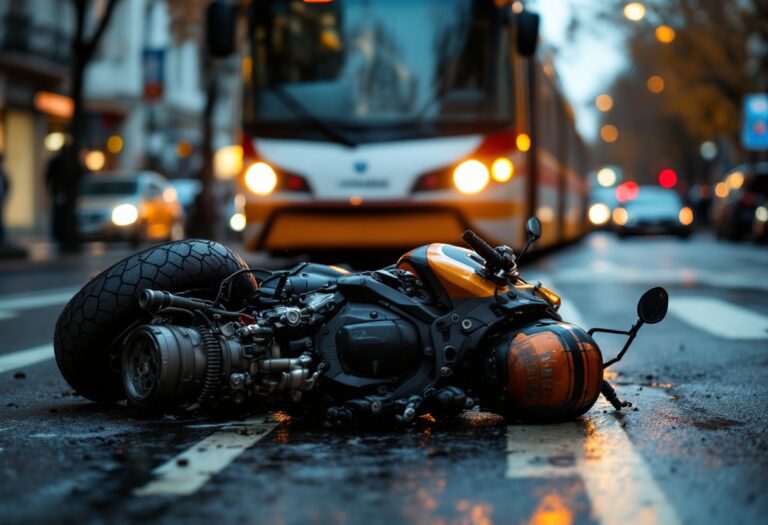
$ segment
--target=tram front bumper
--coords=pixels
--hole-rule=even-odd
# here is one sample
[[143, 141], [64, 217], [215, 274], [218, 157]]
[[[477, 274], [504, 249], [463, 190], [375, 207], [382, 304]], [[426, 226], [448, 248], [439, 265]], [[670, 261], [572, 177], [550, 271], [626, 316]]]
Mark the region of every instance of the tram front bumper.
[[[391, 249], [406, 248], [434, 242], [459, 243], [463, 232], [470, 227], [460, 210], [429, 206], [369, 206], [365, 207], [341, 206], [294, 206], [276, 208], [264, 217], [264, 209], [258, 210], [246, 208], [250, 235], [246, 239], [247, 247], [252, 250], [291, 251], [326, 249]], [[251, 217], [262, 215], [263, 221], [253, 221]]]

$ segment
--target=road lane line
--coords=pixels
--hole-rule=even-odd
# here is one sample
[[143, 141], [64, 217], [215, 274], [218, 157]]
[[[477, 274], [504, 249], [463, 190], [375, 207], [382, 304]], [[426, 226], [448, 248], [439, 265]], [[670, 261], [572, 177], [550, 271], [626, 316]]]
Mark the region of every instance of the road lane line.
[[674, 315], [693, 327], [706, 331], [716, 336], [728, 339], [768, 339], [768, 318], [755, 312], [712, 297], [696, 296], [685, 296], [670, 299], [669, 311]]
[[[631, 442], [615, 417], [610, 413], [597, 416], [589, 416], [583, 421], [549, 425], [510, 425], [507, 430], [507, 478], [549, 478], [567, 476], [580, 476], [591, 503], [592, 515], [601, 525], [678, 525], [680, 521], [674, 509], [656, 484], [646, 463], [634, 449]], [[609, 405], [601, 402], [593, 411], [600, 412]]]
[[23, 294], [0, 296], [0, 311], [9, 312], [17, 310], [25, 310], [63, 304], [69, 301], [79, 288], [61, 288], [59, 289], [53, 289], [40, 292], [34, 292]]
[[153, 470], [154, 479], [143, 486], [134, 490], [133, 494], [140, 497], [153, 496], [184, 496], [191, 495], [204, 485], [210, 478], [221, 471], [245, 451], [271, 432], [280, 423], [268, 421], [264, 418], [259, 418], [248, 421], [233, 423], [224, 427]]
[[53, 346], [50, 344], [46, 344], [24, 350], [15, 352], [5, 355], [0, 355], [0, 373], [2, 373], [34, 364], [43, 361], [54, 358]]

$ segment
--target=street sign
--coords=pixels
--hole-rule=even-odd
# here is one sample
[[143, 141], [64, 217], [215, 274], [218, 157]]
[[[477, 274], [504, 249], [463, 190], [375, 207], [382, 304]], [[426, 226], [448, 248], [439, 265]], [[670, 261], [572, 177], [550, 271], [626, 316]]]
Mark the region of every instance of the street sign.
[[742, 129], [742, 144], [746, 149], [755, 150], [763, 150], [768, 149], [768, 94], [760, 93], [747, 95], [744, 99], [744, 107]]
[[144, 99], [149, 102], [157, 102], [163, 97], [164, 77], [164, 64], [165, 54], [163, 49], [153, 49], [145, 48], [143, 54], [144, 92]]

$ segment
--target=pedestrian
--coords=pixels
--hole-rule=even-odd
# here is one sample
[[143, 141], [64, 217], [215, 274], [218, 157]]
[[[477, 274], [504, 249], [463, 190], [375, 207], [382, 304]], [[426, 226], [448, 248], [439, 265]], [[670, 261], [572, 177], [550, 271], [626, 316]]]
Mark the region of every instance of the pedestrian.
[[46, 184], [49, 192], [51, 208], [51, 235], [54, 241], [60, 244], [64, 241], [65, 234], [66, 206], [67, 202], [66, 193], [67, 176], [68, 176], [70, 148], [67, 144], [55, 155], [50, 160], [47, 167], [46, 176]]
[[0, 247], [3, 247], [6, 243], [6, 236], [4, 219], [5, 201], [6, 201], [10, 191], [10, 182], [3, 166], [4, 164], [4, 157], [3, 153], [0, 153]]

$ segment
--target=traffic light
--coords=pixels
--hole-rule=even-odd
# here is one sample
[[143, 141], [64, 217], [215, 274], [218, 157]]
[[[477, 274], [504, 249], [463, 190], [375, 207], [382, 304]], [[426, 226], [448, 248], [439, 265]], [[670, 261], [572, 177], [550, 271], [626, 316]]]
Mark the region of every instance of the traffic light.
[[677, 183], [678, 177], [676, 173], [673, 169], [668, 168], [661, 170], [658, 176], [659, 184], [664, 188], [673, 188]]

